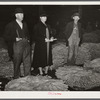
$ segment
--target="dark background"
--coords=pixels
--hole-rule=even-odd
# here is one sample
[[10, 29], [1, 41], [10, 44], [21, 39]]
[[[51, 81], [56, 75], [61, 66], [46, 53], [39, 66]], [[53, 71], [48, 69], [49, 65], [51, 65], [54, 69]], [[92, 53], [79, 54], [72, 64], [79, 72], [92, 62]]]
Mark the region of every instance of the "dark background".
[[[85, 29], [86, 29], [87, 23], [90, 22], [93, 27], [91, 28], [95, 29], [95, 24], [97, 23], [99, 27], [99, 25], [100, 21], [100, 6], [98, 5], [0, 5], [0, 36], [1, 38], [4, 33], [5, 27], [10, 21], [11, 21], [15, 18], [14, 15], [14, 11], [17, 7], [21, 7], [24, 10], [25, 16], [24, 20], [27, 22], [30, 34], [30, 35], [34, 34], [32, 32], [34, 25], [38, 22], [39, 18], [39, 12], [43, 10], [45, 10], [48, 15], [48, 18], [47, 23], [49, 23], [53, 29], [57, 29], [58, 26], [59, 28], [60, 29], [58, 30], [63, 31], [64, 28], [67, 23], [68, 22], [72, 20], [71, 17], [71, 16], [74, 12], [78, 12], [82, 15], [81, 16], [80, 22], [82, 23], [82, 27]], [[98, 30], [99, 28], [98, 26]]]

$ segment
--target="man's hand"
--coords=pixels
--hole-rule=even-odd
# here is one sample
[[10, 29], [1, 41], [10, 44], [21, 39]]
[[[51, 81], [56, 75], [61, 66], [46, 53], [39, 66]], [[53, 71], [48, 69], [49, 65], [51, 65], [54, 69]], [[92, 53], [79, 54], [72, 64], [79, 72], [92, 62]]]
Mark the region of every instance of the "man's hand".
[[22, 38], [16, 38], [16, 41], [18, 41], [22, 40]]

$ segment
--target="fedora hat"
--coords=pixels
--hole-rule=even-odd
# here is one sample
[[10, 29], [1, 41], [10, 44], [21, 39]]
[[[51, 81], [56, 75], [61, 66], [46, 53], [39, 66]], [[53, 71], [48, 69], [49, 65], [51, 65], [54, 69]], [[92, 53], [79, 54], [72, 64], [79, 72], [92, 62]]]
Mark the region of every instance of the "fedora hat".
[[79, 13], [75, 13], [70, 17], [72, 18], [76, 16], [78, 16], [80, 19], [80, 14]]
[[15, 10], [15, 14], [20, 13], [24, 13], [22, 8], [16, 8]]

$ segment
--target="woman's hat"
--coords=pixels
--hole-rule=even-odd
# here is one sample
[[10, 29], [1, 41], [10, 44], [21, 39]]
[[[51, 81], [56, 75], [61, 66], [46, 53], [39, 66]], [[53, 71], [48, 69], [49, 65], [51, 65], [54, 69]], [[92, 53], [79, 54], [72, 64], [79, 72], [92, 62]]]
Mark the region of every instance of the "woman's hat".
[[46, 16], [47, 17], [48, 16], [45, 11], [41, 11], [43, 12], [40, 12], [39, 16], [41, 17]]

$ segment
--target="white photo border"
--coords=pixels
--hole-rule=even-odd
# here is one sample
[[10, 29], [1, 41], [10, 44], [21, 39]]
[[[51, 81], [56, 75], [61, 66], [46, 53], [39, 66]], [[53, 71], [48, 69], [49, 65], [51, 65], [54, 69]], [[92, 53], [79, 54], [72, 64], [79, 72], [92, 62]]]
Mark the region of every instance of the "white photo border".
[[[88, 91], [79, 91], [81, 92], [77, 91], [79, 92], [75, 91], [76, 92], [72, 91], [65, 91], [67, 92], [57, 91], [58, 92], [54, 91], [45, 91], [47, 92], [41, 91], [43, 92], [37, 91], [31, 91], [33, 92], [27, 91], [20, 91], [22, 92], [16, 91], [18, 92], [12, 91], [0, 91], [0, 98], [1, 100], [4, 99], [2, 100], [7, 99], [5, 100], [9, 99], [11, 100], [11, 99], [15, 100], [13, 99], [19, 99], [17, 100], [24, 99], [44, 99], [42, 100], [49, 99], [58, 99], [56, 100], [63, 99], [71, 99], [69, 100], [73, 99], [71, 100], [80, 99], [78, 100], [83, 99], [89, 99], [93, 100], [98, 99], [100, 98], [100, 92]], [[100, 1], [52, 1], [54, 2], [50, 1], [27, 1], [29, 0], [25, 1], [10, 1], [9, 3], [9, 0], [7, 1], [0, 1], [0, 5], [100, 5]], [[61, 95], [57, 95], [57, 93], [61, 93]]]

